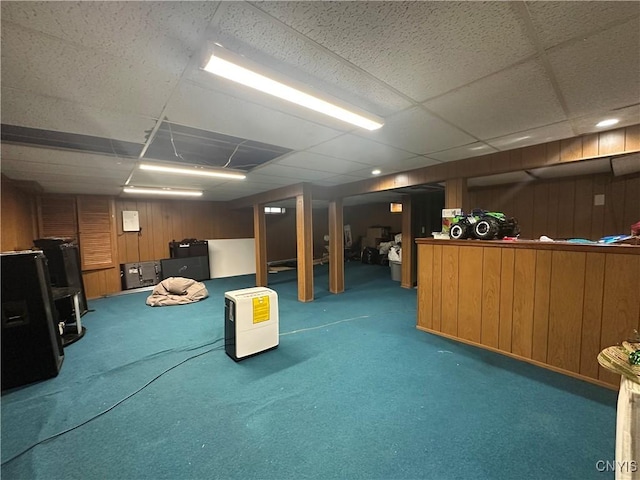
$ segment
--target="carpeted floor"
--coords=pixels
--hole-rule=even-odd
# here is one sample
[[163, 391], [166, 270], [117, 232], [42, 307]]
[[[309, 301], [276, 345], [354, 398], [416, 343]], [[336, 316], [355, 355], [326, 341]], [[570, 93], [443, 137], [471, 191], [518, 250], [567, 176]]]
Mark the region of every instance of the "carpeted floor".
[[2, 479], [439, 479], [606, 479], [614, 475], [597, 471], [596, 462], [614, 460], [615, 392], [416, 330], [416, 290], [401, 289], [390, 277], [389, 267], [346, 263], [346, 293], [338, 295], [329, 294], [327, 265], [315, 266], [315, 302], [298, 303], [295, 270], [269, 275], [270, 287], [278, 293], [281, 337], [278, 349], [235, 363], [223, 351], [224, 291], [254, 286], [254, 275], [205, 281], [211, 297], [194, 305], [152, 308], [144, 304], [148, 291], [89, 301], [90, 312], [82, 318], [88, 334], [67, 348], [60, 376], [2, 395]]

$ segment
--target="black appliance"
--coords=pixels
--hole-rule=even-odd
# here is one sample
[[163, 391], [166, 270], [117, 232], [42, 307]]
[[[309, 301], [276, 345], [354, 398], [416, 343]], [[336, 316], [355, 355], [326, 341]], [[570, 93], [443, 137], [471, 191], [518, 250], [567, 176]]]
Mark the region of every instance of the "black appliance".
[[174, 258], [161, 260], [162, 280], [171, 277], [177, 277], [190, 278], [198, 281], [210, 279], [209, 260], [209, 256], [194, 256], [196, 257]]
[[1, 284], [1, 386], [2, 390], [16, 387], [57, 376], [64, 360], [63, 345], [58, 327], [56, 310], [53, 298], [48, 269], [47, 258], [41, 251], [4, 252], [0, 254], [2, 283]]
[[175, 241], [169, 242], [169, 248], [170, 258], [180, 258], [200, 256], [208, 256], [208, 242], [205, 240], [185, 239], [179, 242]]
[[48, 261], [51, 284], [54, 287], [73, 287], [80, 290], [79, 298], [80, 314], [81, 316], [88, 312], [87, 301], [83, 281], [80, 257], [78, 245], [69, 239], [59, 238], [45, 238], [34, 240], [34, 245], [43, 251]]
[[150, 286], [158, 284], [161, 280], [161, 266], [159, 261], [147, 261], [145, 262], [141, 262], [122, 264], [120, 266], [121, 281], [123, 290]]

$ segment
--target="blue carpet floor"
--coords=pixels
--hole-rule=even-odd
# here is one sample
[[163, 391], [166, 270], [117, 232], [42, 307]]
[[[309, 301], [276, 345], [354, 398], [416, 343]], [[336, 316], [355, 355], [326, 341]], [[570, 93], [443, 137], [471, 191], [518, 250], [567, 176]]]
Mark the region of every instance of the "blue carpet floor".
[[65, 349], [65, 361], [58, 377], [9, 392], [2, 396], [2, 479], [458, 479], [610, 479], [613, 475], [597, 471], [596, 462], [614, 459], [616, 392], [416, 330], [416, 290], [403, 289], [391, 280], [388, 267], [346, 263], [346, 292], [340, 295], [329, 294], [327, 266], [315, 266], [315, 302], [298, 303], [295, 271], [269, 275], [269, 287], [278, 292], [281, 336], [279, 348], [235, 364], [224, 352], [224, 291], [254, 286], [254, 275], [206, 281], [210, 297], [201, 302], [184, 306], [152, 308], [144, 304], [148, 291], [89, 301], [90, 312], [82, 318], [88, 334]]

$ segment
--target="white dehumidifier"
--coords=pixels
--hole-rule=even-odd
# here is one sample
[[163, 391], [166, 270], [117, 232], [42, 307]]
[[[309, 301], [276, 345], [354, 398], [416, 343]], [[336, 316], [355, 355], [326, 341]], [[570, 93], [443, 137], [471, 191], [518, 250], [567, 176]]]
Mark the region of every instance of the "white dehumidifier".
[[277, 347], [279, 343], [278, 299], [276, 291], [263, 287], [254, 287], [244, 289], [225, 292], [225, 351], [233, 360], [238, 361], [248, 357]]

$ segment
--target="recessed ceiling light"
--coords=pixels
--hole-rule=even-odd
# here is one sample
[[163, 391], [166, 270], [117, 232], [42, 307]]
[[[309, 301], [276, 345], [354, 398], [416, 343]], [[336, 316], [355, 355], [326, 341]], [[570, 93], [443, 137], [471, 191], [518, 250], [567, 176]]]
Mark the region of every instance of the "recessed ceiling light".
[[379, 169], [374, 169], [371, 173], [374, 175], [379, 175], [381, 172], [381, 170]]
[[620, 122], [619, 121], [618, 119], [606, 119], [596, 124], [596, 127], [605, 127], [614, 125]]

